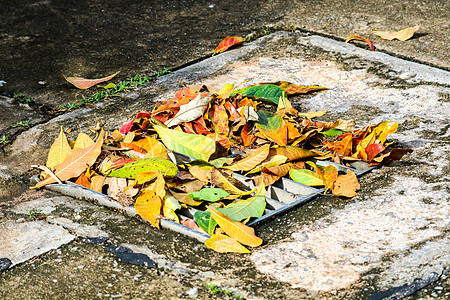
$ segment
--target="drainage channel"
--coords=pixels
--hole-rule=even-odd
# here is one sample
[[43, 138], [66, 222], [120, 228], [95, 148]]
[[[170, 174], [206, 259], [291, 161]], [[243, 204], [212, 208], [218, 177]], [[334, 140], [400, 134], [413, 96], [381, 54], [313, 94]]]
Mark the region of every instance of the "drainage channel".
[[[264, 214], [258, 218], [252, 218], [246, 225], [254, 227], [258, 226], [276, 216], [278, 216], [307, 202], [324, 193], [324, 188], [320, 189], [308, 186], [294, 181], [286, 177], [283, 177], [272, 185], [266, 187], [266, 208]], [[118, 210], [131, 216], [140, 218], [137, 212], [133, 206], [124, 206], [105, 194], [99, 193], [69, 181], [64, 184], [52, 184], [46, 185], [46, 188], [65, 195], [95, 202], [102, 206]], [[160, 226], [164, 229], [176, 232], [204, 243], [211, 236], [205, 233], [200, 232], [183, 225], [167, 219], [160, 219]], [[359, 177], [371, 171], [374, 167], [370, 167], [367, 163], [360, 161], [351, 162], [350, 166], [346, 166], [327, 161], [316, 160], [315, 163], [320, 166], [332, 165], [336, 167], [339, 173], [346, 173], [348, 169], [353, 172]], [[251, 177], [234, 172], [233, 177], [237, 180], [248, 190], [256, 188]], [[182, 165], [193, 161], [194, 159], [179, 153], [172, 152], [168, 154], [170, 158], [176, 165]], [[197, 210], [192, 207], [187, 208], [182, 208], [179, 214], [180, 219], [189, 219], [193, 220], [193, 216]]]

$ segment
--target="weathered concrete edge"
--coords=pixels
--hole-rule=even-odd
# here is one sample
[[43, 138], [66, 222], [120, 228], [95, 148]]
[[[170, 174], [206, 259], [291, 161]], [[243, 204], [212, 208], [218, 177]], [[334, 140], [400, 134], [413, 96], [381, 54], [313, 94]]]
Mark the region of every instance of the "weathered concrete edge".
[[421, 81], [443, 85], [450, 86], [450, 72], [445, 70], [392, 56], [388, 54], [377, 51], [371, 51], [358, 47], [354, 45], [315, 35], [313, 35], [306, 39], [299, 42], [303, 44], [321, 48], [326, 51], [332, 51], [347, 55], [355, 55], [362, 59], [381, 63], [387, 66], [395, 72], [399, 73], [399, 78], [409, 81], [413, 83], [417, 83]]

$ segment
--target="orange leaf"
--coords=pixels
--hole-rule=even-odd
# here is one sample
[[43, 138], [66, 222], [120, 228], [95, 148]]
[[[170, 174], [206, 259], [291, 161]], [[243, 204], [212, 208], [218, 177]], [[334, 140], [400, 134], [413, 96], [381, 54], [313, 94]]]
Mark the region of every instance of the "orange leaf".
[[375, 50], [375, 46], [373, 44], [369, 39], [356, 35], [351, 35], [344, 41], [347, 43], [352, 40], [356, 40], [355, 39], [364, 41], [370, 46], [370, 50], [373, 51]]
[[[72, 149], [63, 162], [55, 167], [55, 171], [54, 173], [62, 182], [71, 178], [78, 177], [86, 168], [94, 163], [101, 152], [101, 147], [103, 144], [103, 128], [100, 133], [99, 137], [96, 143], [88, 147], [80, 149], [81, 148]], [[53, 177], [49, 177], [36, 184], [37, 185], [31, 188], [38, 188], [48, 184], [56, 182], [56, 181]]]
[[144, 190], [138, 197], [135, 202], [134, 206], [138, 214], [143, 218], [151, 223], [155, 227], [159, 228], [159, 220], [161, 212], [162, 205], [162, 201], [160, 197], [150, 190]]
[[256, 138], [256, 137], [253, 133], [249, 133], [252, 132], [252, 128], [251, 124], [247, 122], [243, 127], [241, 132], [241, 136], [244, 148], [250, 145], [251, 145]]
[[333, 185], [333, 183], [337, 180], [338, 176], [338, 171], [336, 167], [332, 165], [328, 165], [330, 166], [326, 166], [321, 173], [324, 181], [326, 190], [330, 189]]
[[247, 248], [243, 247], [240, 243], [226, 235], [220, 234], [214, 234], [212, 237], [205, 241], [205, 245], [210, 248], [217, 252], [222, 253], [230, 252], [235, 253], [251, 253]]
[[234, 171], [247, 171], [252, 169], [266, 159], [269, 153], [270, 148], [270, 144], [266, 144], [255, 151], [243, 159], [237, 162], [230, 166], [224, 167], [227, 169]]
[[276, 143], [280, 146], [286, 146], [288, 137], [288, 129], [285, 122], [281, 116], [277, 115], [267, 112], [263, 111], [259, 111], [258, 114], [259, 119], [259, 123], [254, 124], [258, 129], [260, 134], [267, 139]]
[[270, 156], [279, 155], [283, 155], [287, 157], [288, 158], [287, 162], [291, 161], [308, 159], [317, 155], [312, 152], [312, 151], [298, 147], [294, 146], [287, 146], [283, 147], [279, 147], [270, 149], [270, 153], [269, 154]]
[[91, 185], [91, 184], [88, 177], [84, 174], [86, 173], [82, 173], [77, 179], [75, 183], [79, 185], [83, 186], [89, 189], [90, 189]]
[[168, 159], [168, 153], [166, 148], [161, 142], [154, 138], [150, 137], [147, 137], [144, 139], [139, 140], [136, 144], [143, 143], [139, 145], [143, 148], [148, 152], [145, 154], [145, 158], [157, 157], [161, 158]]
[[375, 34], [381, 37], [382, 39], [391, 40], [397, 39], [401, 41], [405, 41], [411, 38], [414, 34], [414, 33], [421, 27], [417, 25], [413, 27], [409, 27], [396, 32], [392, 31], [381, 31], [373, 30]]
[[207, 209], [211, 212], [211, 215], [218, 224], [223, 230], [224, 232], [237, 241], [242, 244], [247, 245], [252, 247], [256, 247], [262, 244], [263, 240], [255, 235], [254, 229], [239, 222], [235, 222], [231, 220], [226, 216], [218, 211], [208, 206], [207, 205]]
[[108, 81], [117, 75], [120, 71], [117, 72], [107, 77], [106, 77], [98, 79], [87, 79], [79, 77], [65, 77], [63, 74], [63, 78], [76, 87], [80, 89], [87, 89], [99, 83], [103, 82]]
[[254, 182], [255, 186], [260, 186], [263, 182], [264, 184], [264, 186], [269, 186], [271, 185], [278, 180], [278, 179], [282, 177], [280, 176], [268, 173], [261, 173], [263, 174], [259, 175], [252, 177], [252, 178]]
[[353, 138], [351, 133], [346, 133], [343, 139], [337, 143], [336, 148], [337, 153], [338, 153], [344, 156], [349, 156], [352, 154]]
[[356, 176], [353, 172], [348, 170], [346, 175], [339, 175], [336, 180], [334, 184], [333, 191], [333, 195], [348, 197], [353, 197], [357, 195], [356, 190], [360, 190], [360, 185]]
[[229, 48], [233, 46], [235, 46], [243, 44], [245, 40], [241, 37], [233, 36], [229, 36], [227, 37], [221, 41], [214, 51], [214, 54], [220, 53], [225, 51]]
[[213, 124], [215, 132], [221, 135], [228, 136], [230, 129], [229, 131], [228, 122], [228, 116], [225, 107], [222, 105], [214, 105], [213, 115], [211, 120]]

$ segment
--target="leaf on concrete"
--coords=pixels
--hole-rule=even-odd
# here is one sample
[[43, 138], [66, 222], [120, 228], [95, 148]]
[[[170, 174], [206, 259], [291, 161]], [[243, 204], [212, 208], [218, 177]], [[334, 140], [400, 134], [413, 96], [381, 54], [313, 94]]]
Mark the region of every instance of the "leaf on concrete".
[[379, 154], [383, 152], [384, 148], [385, 149], [383, 145], [375, 143], [374, 144], [368, 145], [365, 149], [365, 151], [367, 155], [367, 161], [370, 162]]
[[254, 229], [239, 222], [235, 222], [231, 220], [227, 217], [218, 211], [212, 208], [207, 206], [207, 208], [210, 212], [212, 216], [225, 233], [240, 243], [252, 247], [256, 247], [262, 244], [263, 240], [255, 235]]
[[328, 88], [320, 86], [313, 85], [309, 86], [305, 86], [297, 85], [293, 83], [286, 81], [279, 81], [275, 83], [274, 84], [282, 88], [286, 91], [288, 95], [292, 95], [303, 94], [316, 91], [325, 90]]
[[[96, 143], [86, 148], [80, 149], [72, 149], [61, 164], [58, 164], [55, 168], [54, 174], [62, 181], [69, 180], [67, 179], [78, 177], [86, 168], [94, 163], [101, 152], [101, 147], [103, 144], [103, 128]], [[31, 188], [38, 188], [48, 184], [56, 182], [56, 181], [53, 177], [49, 177], [41, 181]]]
[[416, 26], [403, 29], [399, 31], [381, 31], [373, 30], [374, 34], [375, 34], [381, 37], [382, 39], [391, 40], [397, 39], [401, 41], [405, 41], [411, 38], [414, 34], [420, 27], [421, 26], [416, 25]]
[[336, 180], [332, 191], [333, 195], [340, 196], [349, 197], [353, 197], [357, 195], [356, 191], [360, 189], [360, 185], [356, 176], [352, 171], [348, 170], [346, 175], [339, 175]]
[[87, 79], [79, 77], [65, 77], [63, 74], [63, 78], [76, 87], [80, 89], [87, 89], [99, 83], [111, 80], [111, 79], [117, 75], [120, 71], [117, 72], [107, 77], [106, 77], [98, 79]]
[[231, 252], [234, 253], [251, 253], [251, 251], [246, 248], [234, 239], [226, 235], [222, 234], [216, 234], [211, 236], [212, 237], [207, 240], [206, 239], [205, 245], [215, 251], [221, 253]]
[[370, 50], [373, 51], [375, 50], [375, 46], [373, 44], [369, 39], [356, 35], [351, 35], [344, 41], [347, 43], [352, 40], [361, 40], [365, 42], [370, 46]]
[[215, 152], [215, 141], [205, 136], [194, 134], [190, 134], [175, 130], [169, 129], [159, 125], [153, 125], [154, 128], [165, 145], [169, 149], [194, 158], [203, 160], [208, 161], [210, 156]]
[[194, 215], [194, 219], [199, 227], [203, 229], [206, 232], [211, 235], [214, 233], [214, 229], [216, 228], [217, 224], [217, 222], [211, 217], [211, 213], [208, 211], [196, 211]]
[[214, 54], [220, 53], [225, 51], [231, 47], [233, 46], [237, 46], [243, 44], [245, 40], [241, 37], [235, 36], [229, 36], [225, 38], [224, 38], [215, 49], [214, 52]]
[[265, 84], [261, 85], [257, 85], [237, 90], [235, 93], [239, 93], [243, 96], [252, 96], [256, 98], [260, 98], [268, 100], [276, 104], [278, 104], [280, 97], [282, 97], [284, 90], [278, 86], [277, 85], [269, 84]]
[[150, 222], [154, 227], [159, 228], [159, 224], [162, 206], [162, 199], [151, 190], [143, 190], [136, 200], [134, 206], [138, 214], [144, 219]]

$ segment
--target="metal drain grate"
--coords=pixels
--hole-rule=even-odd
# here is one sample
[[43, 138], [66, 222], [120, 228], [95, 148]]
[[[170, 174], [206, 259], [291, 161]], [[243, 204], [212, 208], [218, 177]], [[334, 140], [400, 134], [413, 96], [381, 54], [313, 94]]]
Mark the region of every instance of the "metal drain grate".
[[[270, 219], [311, 200], [324, 192], [324, 189], [317, 189], [294, 181], [285, 177], [283, 177], [272, 185], [266, 188], [266, 209], [262, 217], [256, 218], [252, 218], [246, 225], [254, 227]], [[131, 216], [139, 217], [133, 206], [125, 207], [108, 196], [91, 190], [76, 184], [69, 182], [66, 184], [50, 184], [45, 187], [49, 189], [70, 196], [97, 202], [100, 205], [120, 210]], [[210, 237], [209, 235], [195, 230], [170, 220], [162, 219], [160, 224], [162, 228], [174, 231], [195, 239], [203, 243]], [[370, 167], [367, 163], [359, 161], [352, 162], [349, 167], [326, 161], [317, 160], [315, 163], [321, 166], [334, 165], [341, 172], [352, 171], [359, 177], [366, 173], [371, 171], [374, 167]], [[243, 186], [250, 190], [255, 188], [252, 178], [234, 172], [233, 177], [239, 181]], [[193, 159], [189, 157], [175, 152], [170, 152], [169, 157], [175, 164], [179, 165], [191, 162]], [[180, 213], [178, 214], [181, 219], [193, 219], [193, 215], [198, 210], [190, 206], [189, 208], [182, 208]]]

